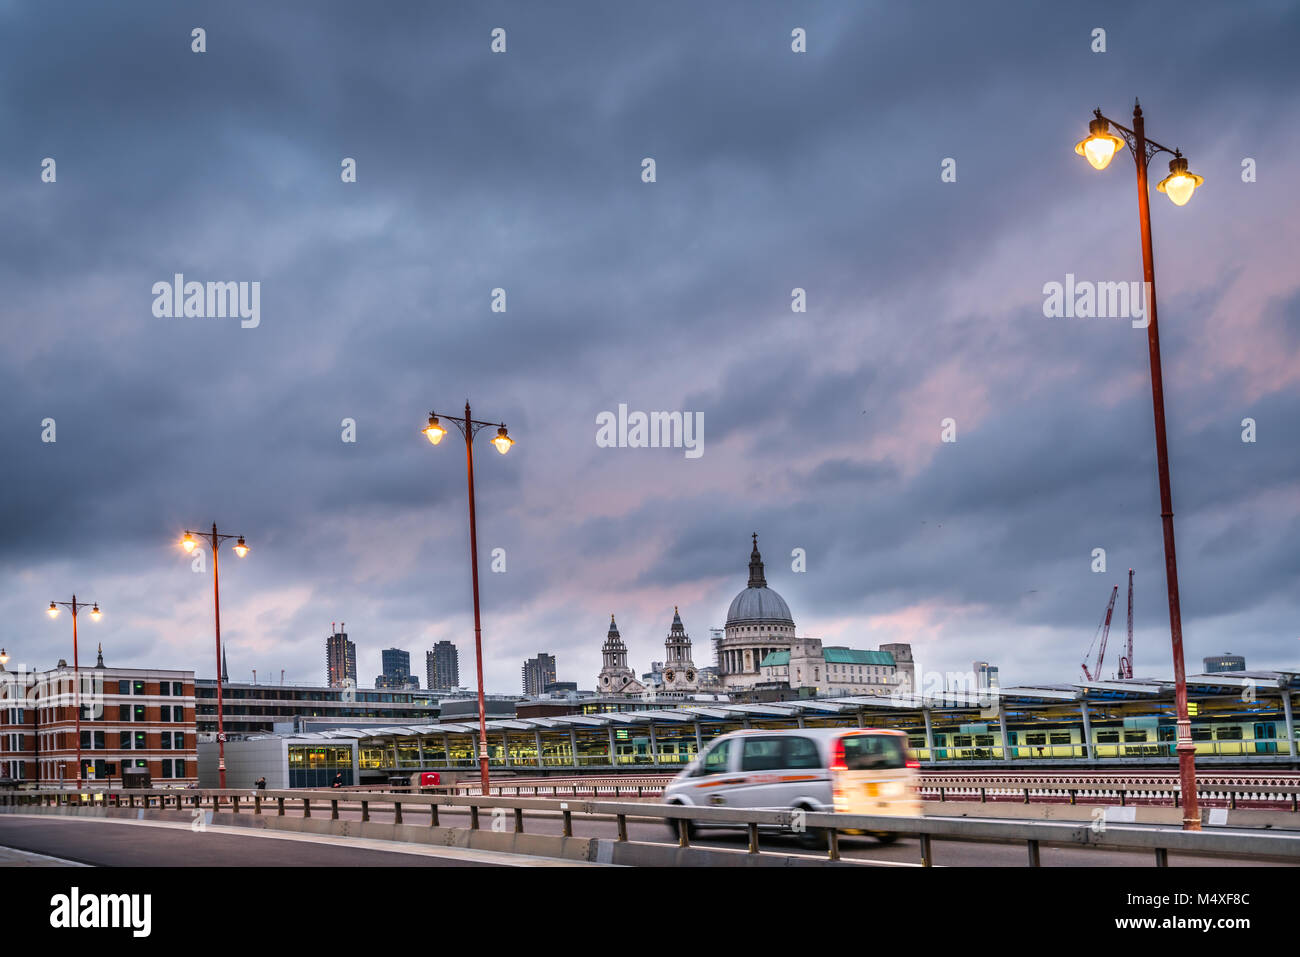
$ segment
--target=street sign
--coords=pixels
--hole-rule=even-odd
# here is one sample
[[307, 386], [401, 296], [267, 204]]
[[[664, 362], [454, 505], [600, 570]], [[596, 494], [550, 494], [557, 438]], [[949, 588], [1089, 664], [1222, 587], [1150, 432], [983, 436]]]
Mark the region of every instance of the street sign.
[[227, 735], [223, 732], [219, 732], [217, 735], [217, 740], [223, 743], [227, 741]]

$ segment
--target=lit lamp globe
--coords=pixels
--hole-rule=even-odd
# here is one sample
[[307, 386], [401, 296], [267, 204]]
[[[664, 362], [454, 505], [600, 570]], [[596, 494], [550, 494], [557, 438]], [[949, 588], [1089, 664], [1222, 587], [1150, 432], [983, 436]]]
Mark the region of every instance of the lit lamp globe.
[[431, 414], [428, 420], [428, 424], [426, 428], [423, 432], [426, 436], [431, 444], [437, 445], [446, 434], [446, 429], [442, 427], [437, 417]]
[[503, 425], [498, 428], [497, 436], [491, 440], [499, 453], [503, 455], [509, 451], [515, 441], [508, 436], [506, 427]]
[[1109, 122], [1103, 119], [1093, 119], [1089, 125], [1089, 136], [1077, 143], [1075, 149], [1076, 153], [1085, 157], [1096, 170], [1103, 170], [1108, 166], [1116, 151], [1125, 144], [1123, 140], [1109, 132]]
[[197, 545], [191, 533], [187, 531], [181, 540], [181, 544], [187, 553], [191, 553]]
[[1187, 204], [1196, 188], [1203, 184], [1204, 178], [1188, 171], [1188, 160], [1179, 154], [1169, 164], [1170, 174], [1158, 183], [1156, 188], [1160, 192], [1165, 193], [1174, 204], [1181, 207]]

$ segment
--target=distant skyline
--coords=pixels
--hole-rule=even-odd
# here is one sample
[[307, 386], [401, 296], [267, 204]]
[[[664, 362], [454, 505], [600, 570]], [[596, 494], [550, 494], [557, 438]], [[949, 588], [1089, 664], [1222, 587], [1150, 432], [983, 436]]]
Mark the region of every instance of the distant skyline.
[[[420, 654], [445, 638], [459, 647], [462, 685], [475, 684], [463, 443], [454, 431], [436, 448], [419, 435], [430, 409], [505, 422], [517, 444], [502, 457], [479, 435], [475, 462], [486, 688], [519, 688], [521, 663], [543, 649], [557, 656], [560, 678], [591, 688], [612, 611], [639, 675], [662, 651], [676, 605], [705, 665], [710, 635], [745, 582], [751, 532], [801, 634], [860, 649], [910, 641], [921, 674], [997, 665], [1002, 685], [1074, 681], [1112, 589], [1135, 567], [1136, 676], [1172, 675], [1145, 332], [1123, 319], [1046, 318], [1048, 284], [1142, 279], [1132, 166], [1126, 155], [1100, 173], [1073, 152], [1096, 108], [1123, 120], [1140, 96], [1150, 136], [1180, 148], [1206, 182], [1184, 208], [1151, 194], [1187, 670], [1228, 651], [1255, 669], [1300, 668], [1300, 272], [1300, 197], [1291, 168], [1300, 152], [1300, 7], [1292, 3], [1192, 4], [1184, 17], [1150, 5], [779, 3], [384, 4], [363, 9], [335, 2], [71, 4], [59, 11], [0, 1], [0, 210], [0, 333], [0, 642], [16, 665], [44, 668], [72, 655], [70, 622], [45, 617], [50, 600], [98, 600], [105, 616], [80, 630], [83, 663], [102, 640], [109, 664], [185, 668], [214, 678], [211, 582], [175, 544], [187, 526], [246, 535], [249, 555], [221, 554], [221, 627], [233, 677], [322, 682], [329, 623], [346, 621], [363, 683], [380, 673], [384, 647]], [[235, 282], [258, 319], [155, 316], [155, 285]], [[616, 427], [635, 413], [682, 413], [683, 442], [643, 448]], [[207, 29], [206, 53], [191, 52], [193, 27]], [[490, 50], [495, 27], [507, 30], [507, 52]]]

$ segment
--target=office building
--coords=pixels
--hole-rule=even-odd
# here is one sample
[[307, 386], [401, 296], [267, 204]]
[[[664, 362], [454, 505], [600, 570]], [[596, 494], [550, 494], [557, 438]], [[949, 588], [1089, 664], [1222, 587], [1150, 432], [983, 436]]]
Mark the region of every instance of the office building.
[[765, 687], [784, 685], [792, 689], [809, 688], [819, 695], [890, 694], [895, 692], [897, 684], [895, 660], [890, 652], [849, 649], [841, 646], [824, 646], [819, 638], [796, 638], [791, 640], [789, 651], [771, 651], [760, 663], [761, 682]]
[[546, 653], [539, 653], [536, 657], [525, 661], [522, 669], [523, 691], [524, 695], [539, 695], [544, 693], [545, 685], [556, 682], [556, 669], [554, 656]]
[[444, 640], [436, 643], [432, 649], [426, 653], [426, 688], [431, 689], [448, 690], [460, 687], [458, 660], [458, 650], [452, 642]]
[[354, 687], [357, 681], [357, 672], [355, 644], [350, 641], [340, 624], [338, 631], [333, 631], [327, 639], [327, 685], [331, 688], [341, 688], [349, 678]]
[[382, 674], [376, 678], [375, 687], [380, 688], [403, 690], [414, 690], [419, 688], [419, 679], [410, 673], [410, 656], [408, 652], [394, 647], [381, 651]]
[[999, 687], [999, 669], [985, 661], [973, 661], [973, 672], [976, 691], [995, 689]]
[[1246, 668], [1246, 663], [1243, 656], [1226, 653], [1220, 655], [1203, 658], [1204, 673], [1209, 674], [1228, 672], [1244, 672]]
[[[312, 684], [260, 684], [223, 682], [222, 700], [225, 730], [228, 736], [271, 733], [280, 725], [319, 719], [332, 719], [352, 725], [377, 724], [425, 724], [436, 719], [439, 712], [438, 699], [426, 691], [398, 689], [361, 689], [353, 687], [334, 688]], [[203, 738], [217, 733], [216, 679], [195, 679], [197, 706], [196, 730]]]

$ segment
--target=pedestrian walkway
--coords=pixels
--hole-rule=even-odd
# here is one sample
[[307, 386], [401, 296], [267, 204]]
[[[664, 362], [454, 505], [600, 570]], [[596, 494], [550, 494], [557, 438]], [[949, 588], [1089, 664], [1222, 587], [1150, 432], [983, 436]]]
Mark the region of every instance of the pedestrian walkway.
[[73, 861], [32, 852], [6, 847], [0, 847], [0, 867], [83, 867], [88, 865]]

